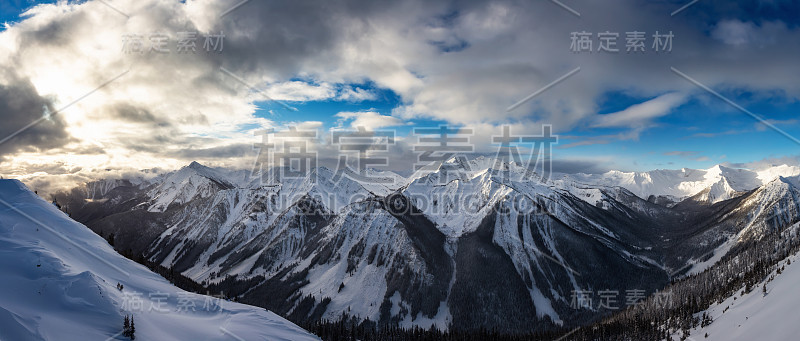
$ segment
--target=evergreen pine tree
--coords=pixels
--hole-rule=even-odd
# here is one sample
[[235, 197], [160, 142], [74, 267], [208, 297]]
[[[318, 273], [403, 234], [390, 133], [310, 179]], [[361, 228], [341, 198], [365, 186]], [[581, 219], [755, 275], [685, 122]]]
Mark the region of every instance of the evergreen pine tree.
[[125, 314], [124, 321], [122, 335], [125, 337], [129, 337], [130, 335], [130, 321], [127, 314], [126, 316]]
[[130, 327], [130, 334], [129, 336], [131, 340], [135, 340], [135, 325], [133, 316], [131, 316]]

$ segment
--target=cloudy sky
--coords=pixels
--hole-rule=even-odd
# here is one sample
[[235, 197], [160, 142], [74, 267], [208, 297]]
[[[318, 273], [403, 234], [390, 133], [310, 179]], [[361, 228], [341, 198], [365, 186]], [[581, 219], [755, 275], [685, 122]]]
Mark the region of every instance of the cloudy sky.
[[[397, 141], [390, 151], [397, 169], [408, 166], [415, 140], [413, 128], [448, 126], [473, 130], [470, 142], [478, 153], [493, 153], [491, 138], [508, 125], [518, 134], [540, 134], [545, 123], [560, 137], [552, 155], [558, 170], [566, 172], [694, 167], [702, 168], [721, 163], [739, 165], [797, 159], [800, 131], [800, 62], [800, 2], [779, 0], [747, 1], [677, 1], [374, 1], [158, 0], [51, 1], [5, 0], [0, 3], [0, 129], [0, 174], [43, 186], [125, 174], [140, 169], [170, 170], [196, 160], [213, 166], [248, 167], [257, 155], [258, 130], [294, 127], [317, 130], [323, 154], [332, 129], [396, 130]], [[578, 39], [589, 39], [590, 49]]]

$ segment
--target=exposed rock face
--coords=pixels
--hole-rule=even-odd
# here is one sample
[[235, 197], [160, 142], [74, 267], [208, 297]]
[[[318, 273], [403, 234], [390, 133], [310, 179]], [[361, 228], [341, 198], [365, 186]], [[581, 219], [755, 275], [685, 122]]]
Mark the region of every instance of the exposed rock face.
[[586, 184], [564, 178], [543, 183], [511, 180], [507, 174], [525, 171], [508, 164], [503, 169], [481, 168], [480, 159], [463, 176], [440, 182], [441, 171], [415, 177], [392, 186], [359, 183], [347, 178], [337, 179], [330, 169], [317, 168], [304, 177], [265, 185], [234, 172], [211, 169], [195, 163], [180, 170], [148, 181], [117, 181], [112, 184], [94, 184], [57, 197], [59, 202], [72, 216], [115, 244], [115, 248], [137, 254], [248, 303], [263, 306], [296, 321], [339, 318], [345, 315], [385, 324], [462, 329], [489, 328], [512, 332], [537, 330], [594, 319], [612, 310], [605, 307], [580, 308], [575, 305], [575, 292], [615, 290], [617, 306], [624, 308], [626, 291], [643, 290], [648, 294], [664, 286], [671, 277], [704, 269], [710, 259], [728, 250], [732, 244], [798, 220], [798, 191], [793, 178], [779, 178], [752, 191], [733, 190], [727, 178], [679, 204], [656, 196], [644, 200], [625, 188]]

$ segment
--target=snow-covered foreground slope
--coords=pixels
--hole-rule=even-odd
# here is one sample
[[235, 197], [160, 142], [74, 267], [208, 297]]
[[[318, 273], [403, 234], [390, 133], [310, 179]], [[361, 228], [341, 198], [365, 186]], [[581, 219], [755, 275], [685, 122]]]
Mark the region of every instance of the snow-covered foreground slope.
[[[773, 272], [775, 279], [766, 284], [767, 294], [763, 294], [762, 287], [763, 282], [750, 292], [744, 295], [738, 294], [710, 307], [706, 312], [713, 318], [713, 323], [703, 328], [699, 328], [691, 330], [691, 337], [695, 340], [729, 341], [734, 340], [797, 340], [800, 333], [800, 324], [796, 323], [797, 310], [800, 305], [800, 292], [796, 289], [800, 279], [800, 258], [796, 255], [789, 257], [791, 264], [786, 265], [786, 260], [779, 263], [785, 268], [780, 275]], [[704, 338], [707, 333], [709, 338]]]
[[[0, 180], [0, 282], [0, 340], [123, 340], [120, 334], [124, 315], [134, 315], [137, 339], [145, 340], [319, 340], [297, 326], [265, 309], [216, 299], [180, 290], [146, 268], [119, 255], [100, 237], [84, 226], [72, 220], [52, 205], [44, 201], [16, 180]], [[117, 282], [125, 286], [121, 291], [116, 288]]]

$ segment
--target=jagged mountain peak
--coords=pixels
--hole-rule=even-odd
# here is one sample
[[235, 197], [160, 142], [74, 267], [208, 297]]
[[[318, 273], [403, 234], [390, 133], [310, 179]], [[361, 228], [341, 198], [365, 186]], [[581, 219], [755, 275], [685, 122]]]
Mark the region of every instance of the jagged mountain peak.
[[227, 187], [236, 187], [226, 178], [227, 177], [219, 172], [219, 171], [201, 164], [196, 161], [192, 161], [189, 165], [182, 168], [173, 174], [175, 178], [173, 181], [180, 179], [187, 176], [196, 175], [200, 176], [219, 183]]
[[149, 190], [148, 196], [153, 201], [148, 210], [156, 212], [162, 212], [168, 208], [171, 204], [181, 204], [188, 203], [196, 197], [208, 197], [220, 190], [237, 188], [221, 174], [217, 171], [213, 169], [202, 165], [196, 162], [192, 162], [191, 164], [171, 173], [166, 174], [163, 181], [155, 181], [154, 187]]
[[780, 191], [784, 191], [792, 189], [797, 189], [800, 182], [800, 176], [779, 176], [760, 187], [757, 191], [768, 192]]
[[683, 201], [706, 205], [712, 204], [733, 198], [742, 193], [732, 188], [727, 178], [721, 177], [719, 180], [708, 187], [702, 190], [698, 193], [684, 200]]

